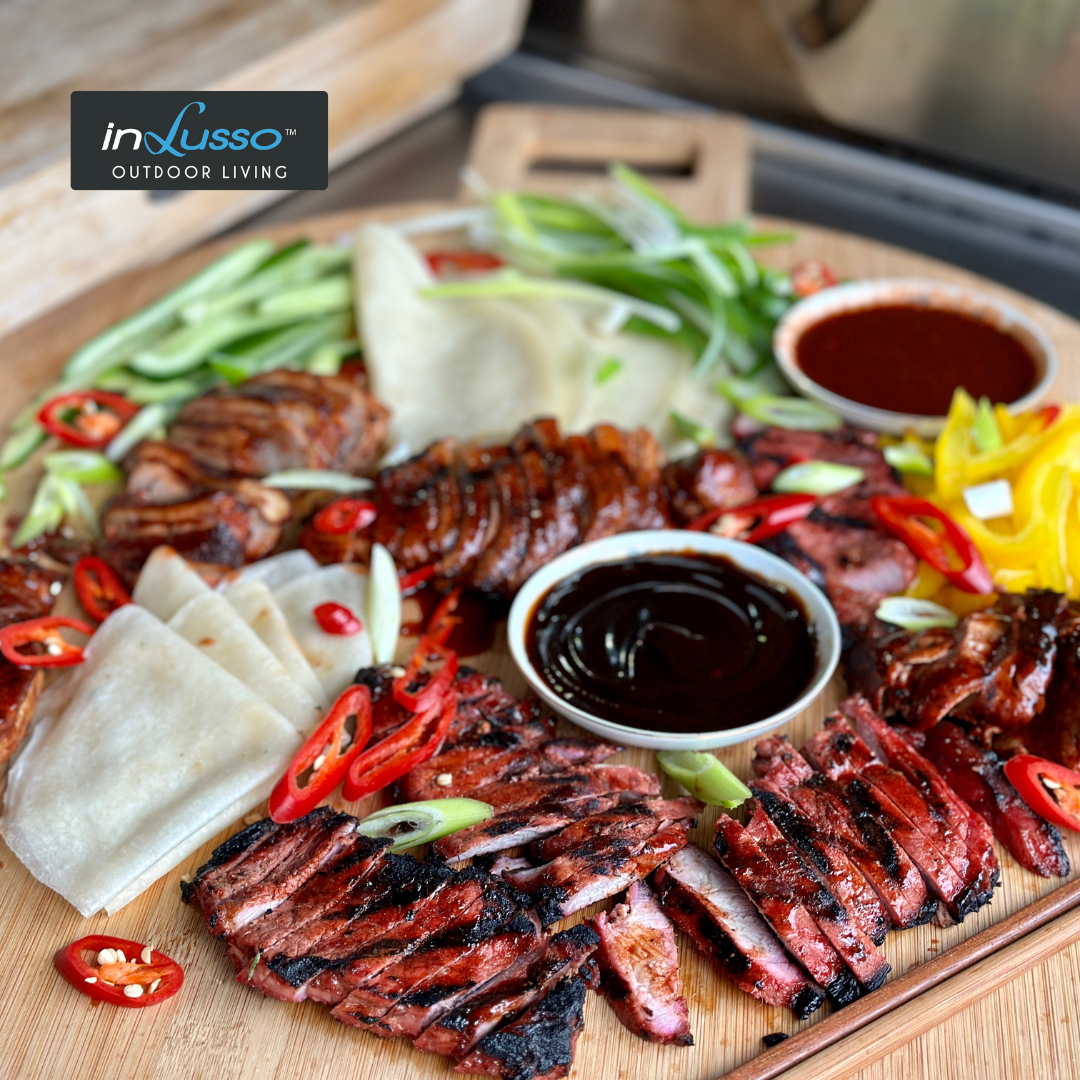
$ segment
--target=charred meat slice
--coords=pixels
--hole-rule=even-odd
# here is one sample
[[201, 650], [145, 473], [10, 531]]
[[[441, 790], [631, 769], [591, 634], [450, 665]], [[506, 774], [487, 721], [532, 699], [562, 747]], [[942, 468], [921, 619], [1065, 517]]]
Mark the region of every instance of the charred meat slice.
[[767, 923], [731, 874], [701, 849], [689, 844], [670, 858], [653, 876], [664, 912], [707, 954], [713, 957], [733, 984], [767, 1004], [789, 1008], [803, 1020], [822, 1005], [825, 993], [794, 964]]
[[689, 458], [672, 463], [664, 468], [663, 474], [673, 512], [683, 523], [690, 523], [711, 510], [732, 508], [755, 499], [758, 493], [749, 466], [743, 457], [726, 450], [706, 449]]
[[848, 1004], [859, 996], [859, 984], [804, 905], [793, 883], [771, 862], [755, 839], [737, 822], [722, 813], [716, 823], [714, 843], [718, 856], [788, 949], [837, 1005]]
[[598, 947], [600, 938], [588, 925], [580, 924], [552, 936], [544, 957], [533, 964], [525, 975], [511, 981], [503, 982], [496, 988], [485, 988], [428, 1027], [414, 1042], [419, 1049], [458, 1058], [463, 1057], [484, 1037], [500, 1025], [515, 1017], [550, 991], [553, 986], [578, 971]]
[[528, 1007], [522, 1015], [504, 1027], [483, 1037], [474, 1050], [458, 1064], [456, 1071], [500, 1076], [507, 1080], [557, 1080], [567, 1075], [572, 1065], [577, 1039], [584, 1021], [584, 1005], [587, 987], [581, 976], [575, 975], [558, 983], [541, 999]]
[[169, 441], [187, 452], [204, 468], [225, 475], [261, 476], [287, 469], [328, 469], [356, 473], [369, 468], [377, 460], [387, 429], [389, 412], [365, 389], [345, 376], [322, 376], [281, 369], [246, 380], [240, 386], [217, 388], [187, 403], [170, 429]]
[[936, 765], [946, 780], [974, 811], [987, 821], [998, 839], [1022, 866], [1043, 877], [1068, 876], [1070, 864], [1057, 829], [1033, 812], [1006, 777], [1000, 760], [996, 754], [972, 741], [960, 727], [948, 721], [942, 721], [921, 737], [911, 733], [906, 736]]
[[616, 906], [611, 913], [601, 912], [591, 922], [601, 941], [598, 957], [601, 971], [601, 988], [625, 1028], [647, 1040], [666, 1044], [693, 1045], [687, 1002], [682, 993], [673, 926], [646, 884], [638, 881], [630, 888], [625, 902]]

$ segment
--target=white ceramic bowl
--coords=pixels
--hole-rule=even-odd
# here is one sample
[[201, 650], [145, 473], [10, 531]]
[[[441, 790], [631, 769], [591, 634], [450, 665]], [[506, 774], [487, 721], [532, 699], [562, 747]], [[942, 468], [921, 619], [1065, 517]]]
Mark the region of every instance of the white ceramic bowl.
[[808, 377], [796, 363], [797, 340], [813, 325], [838, 313], [890, 304], [925, 306], [954, 311], [977, 318], [1016, 338], [1028, 351], [1036, 364], [1037, 380], [1032, 390], [1020, 399], [1007, 405], [1015, 412], [1033, 408], [1045, 397], [1058, 372], [1058, 358], [1051, 340], [1039, 324], [1013, 306], [990, 295], [960, 286], [924, 279], [870, 279], [843, 284], [822, 291], [795, 304], [780, 321], [773, 335], [774, 352], [784, 376], [800, 393], [832, 408], [855, 426], [898, 435], [911, 430], [924, 437], [935, 437], [944, 425], [944, 418], [901, 413], [867, 406], [827, 390]]
[[[512, 656], [538, 696], [557, 713], [591, 732], [623, 744], [658, 749], [701, 750], [733, 745], [766, 734], [804, 710], [824, 690], [838, 663], [840, 652], [840, 629], [836, 615], [823, 593], [802, 573], [786, 561], [756, 546], [702, 532], [675, 530], [652, 530], [621, 534], [573, 548], [535, 573], [516, 596], [509, 614], [508, 638]], [[713, 732], [685, 734], [639, 729], [600, 718], [569, 703], [553, 692], [530, 662], [526, 646], [526, 630], [534, 609], [556, 583], [588, 566], [651, 554], [688, 551], [725, 557], [741, 569], [788, 590], [800, 600], [817, 638], [817, 660], [812, 680], [802, 695], [781, 711], [750, 725]]]

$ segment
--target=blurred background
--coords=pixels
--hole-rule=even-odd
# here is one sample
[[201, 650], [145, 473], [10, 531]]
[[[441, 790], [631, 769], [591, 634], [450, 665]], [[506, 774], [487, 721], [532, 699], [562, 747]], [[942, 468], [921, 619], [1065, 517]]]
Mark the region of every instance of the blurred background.
[[[531, 0], [174, 0], [169, 5], [128, 0], [0, 0], [0, 328], [13, 326], [152, 252], [156, 259], [224, 230], [376, 204], [455, 196], [476, 114], [487, 103], [509, 101], [737, 112], [752, 122], [752, 210], [845, 229], [947, 259], [1080, 314], [1080, 0]], [[326, 192], [281, 193], [75, 193], [67, 186], [68, 96], [73, 89], [199, 89], [327, 89], [330, 93], [331, 178]]]

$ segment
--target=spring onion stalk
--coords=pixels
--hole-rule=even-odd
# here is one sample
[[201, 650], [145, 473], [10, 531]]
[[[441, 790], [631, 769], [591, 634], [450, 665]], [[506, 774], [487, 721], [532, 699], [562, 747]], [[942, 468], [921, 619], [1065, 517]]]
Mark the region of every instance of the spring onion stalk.
[[716, 445], [716, 434], [705, 426], [680, 413], [673, 411], [670, 415], [670, 420], [674, 429], [679, 436], [693, 440], [699, 447], [710, 448]]
[[274, 243], [269, 240], [255, 240], [234, 249], [206, 267], [178, 287], [145, 308], [123, 320], [81, 347], [69, 360], [63, 372], [62, 383], [68, 387], [91, 385], [98, 374], [127, 359], [136, 349], [146, 347], [148, 335], [160, 335], [176, 322], [178, 310], [193, 301], [231, 287], [250, 275], [274, 253]]
[[340, 372], [342, 364], [346, 357], [356, 355], [359, 351], [359, 346], [356, 339], [346, 339], [320, 345], [311, 352], [303, 362], [304, 369], [313, 375], [329, 376], [336, 375]]
[[470, 798], [445, 798], [391, 806], [371, 814], [356, 826], [356, 832], [370, 838], [389, 838], [394, 841], [388, 850], [393, 854], [428, 843], [477, 824], [493, 816], [495, 810], [488, 804]]
[[284, 367], [300, 367], [313, 350], [325, 343], [350, 333], [352, 329], [352, 316], [348, 311], [294, 324], [271, 333], [262, 339], [233, 351], [215, 352], [209, 359], [209, 366], [216, 373], [236, 385], [255, 375]]
[[407, 236], [458, 230], [471, 227], [490, 218], [490, 211], [485, 207], [468, 207], [405, 219], [404, 221], [392, 223], [389, 227], [401, 234]]
[[44, 429], [35, 424], [10, 435], [0, 448], [0, 470], [6, 471], [14, 468], [26, 460], [48, 437]]
[[81, 519], [96, 541], [102, 537], [99, 517], [81, 485], [72, 479], [60, 476], [54, 476], [56, 483], [56, 491], [66, 519]]
[[56, 530], [64, 520], [64, 509], [59, 486], [61, 482], [54, 474], [46, 473], [38, 484], [29, 509], [11, 540], [11, 546], [16, 549], [21, 548], [44, 533]]
[[840, 415], [822, 404], [809, 399], [768, 394], [763, 394], [741, 402], [740, 410], [751, 418], [768, 425], [793, 430], [824, 431], [836, 431], [844, 425]]
[[972, 516], [981, 521], [986, 521], [1000, 518], [1011, 517], [1014, 511], [1014, 502], [1012, 486], [1007, 477], [964, 488], [962, 494], [965, 505]]
[[45, 470], [61, 478], [84, 484], [117, 482], [123, 480], [123, 471], [104, 455], [95, 451], [81, 450], [67, 450], [50, 453], [45, 456], [44, 465]]
[[977, 407], [975, 420], [972, 431], [973, 440], [978, 451], [988, 453], [1001, 449], [1004, 443], [994, 411], [993, 405], [987, 397], [983, 396], [979, 400]]
[[702, 752], [665, 750], [657, 752], [657, 762], [663, 771], [685, 787], [691, 795], [708, 804], [728, 808], [735, 808], [753, 795], [750, 789], [719, 761], [713, 754]]
[[888, 446], [883, 449], [883, 454], [888, 464], [902, 474], [928, 477], [932, 477], [934, 473], [933, 460], [916, 442], [906, 440], [902, 443]]
[[772, 484], [772, 491], [785, 494], [809, 494], [823, 496], [834, 494], [862, 482], [866, 474], [861, 468], [817, 460], [790, 465], [778, 473]]
[[402, 595], [397, 571], [392, 556], [383, 545], [376, 543], [372, 548], [366, 606], [366, 619], [372, 646], [375, 664], [388, 664], [394, 661], [401, 628], [402, 614]]
[[608, 357], [601, 363], [594, 376], [594, 380], [597, 385], [602, 385], [616, 376], [622, 369], [624, 365], [622, 360], [615, 357]]
[[165, 427], [174, 414], [174, 407], [167, 403], [155, 403], [142, 408], [114, 438], [104, 450], [105, 457], [114, 462], [121, 461], [137, 444], [145, 439], [154, 437], [160, 432], [164, 432]]
[[948, 609], [929, 600], [898, 596], [884, 598], [879, 604], [875, 614], [878, 619], [910, 631], [917, 632], [933, 628], [952, 628], [958, 624], [958, 616]]
[[374, 486], [372, 480], [333, 470], [319, 470], [297, 469], [278, 472], [264, 477], [261, 482], [266, 486], [291, 490], [321, 490], [345, 493], [368, 489]]
[[353, 305], [353, 284], [350, 274], [338, 274], [306, 285], [275, 294], [260, 301], [256, 307], [258, 314], [267, 317], [283, 319], [298, 319], [351, 310]]

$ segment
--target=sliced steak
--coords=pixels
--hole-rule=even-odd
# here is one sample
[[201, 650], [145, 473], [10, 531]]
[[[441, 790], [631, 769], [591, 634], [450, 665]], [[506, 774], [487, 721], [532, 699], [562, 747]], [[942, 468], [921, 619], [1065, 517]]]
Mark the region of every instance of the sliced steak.
[[625, 1028], [647, 1040], [666, 1044], [693, 1045], [687, 1002], [682, 993], [673, 925], [646, 884], [638, 881], [630, 888], [625, 902], [616, 906], [610, 913], [601, 912], [591, 922], [601, 941], [598, 957], [601, 973], [601, 989]]
[[741, 989], [767, 1004], [790, 1008], [799, 1019], [804, 1019], [822, 1005], [825, 994], [789, 957], [780, 942], [733, 876], [700, 848], [690, 844], [674, 854], [653, 876], [663, 910], [677, 927], [689, 935], [701, 950], [715, 959], [727, 977]]

